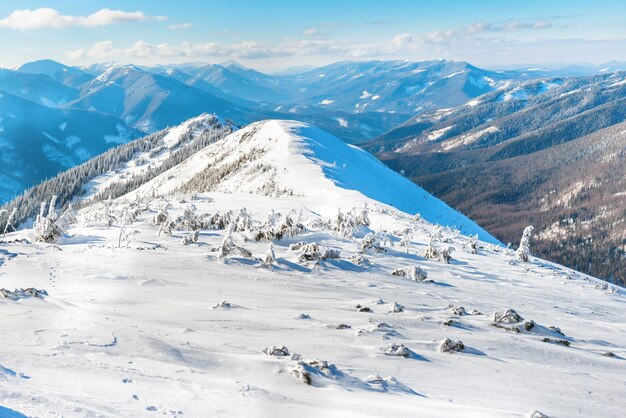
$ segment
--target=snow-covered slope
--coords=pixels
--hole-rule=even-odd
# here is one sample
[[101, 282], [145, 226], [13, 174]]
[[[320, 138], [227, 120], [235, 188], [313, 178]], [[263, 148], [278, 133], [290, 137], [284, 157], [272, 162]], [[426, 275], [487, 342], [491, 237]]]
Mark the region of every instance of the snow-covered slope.
[[[285, 195], [297, 200], [307, 207], [325, 216], [333, 216], [339, 208], [350, 209], [356, 205], [375, 202], [387, 204], [409, 214], [419, 214], [429, 222], [454, 227], [468, 235], [478, 234], [480, 239], [492, 243], [499, 243], [493, 237], [466, 217], [448, 206], [408, 180], [389, 169], [368, 153], [341, 140], [311, 125], [299, 122], [278, 120], [271, 120], [254, 123], [209, 146], [178, 166], [173, 168], [140, 188], [137, 193], [146, 196], [155, 190], [161, 193], [173, 192], [190, 184], [195, 187], [230, 193], [251, 193], [269, 195]], [[215, 184], [208, 183], [202, 176], [207, 170], [211, 173], [223, 170], [223, 177], [214, 178]]]
[[[294, 122], [264, 121], [250, 126], [206, 147], [123, 197], [86, 206], [55, 243], [36, 242], [41, 229], [10, 232], [0, 242], [0, 288], [11, 289], [0, 296], [0, 414], [77, 417], [152, 416], [364, 417], [369, 416], [416, 417], [622, 417], [626, 350], [625, 293], [577, 272], [532, 257], [521, 263], [511, 252], [415, 217], [412, 212], [460, 223], [463, 218], [417, 188], [408, 188], [403, 178], [388, 171], [368, 155], [311, 126]], [[170, 131], [156, 143], [172, 145], [204, 122], [202, 117]], [[432, 254], [455, 248], [448, 263]], [[48, 292], [14, 291], [33, 287]], [[453, 345], [460, 351], [441, 351]]]

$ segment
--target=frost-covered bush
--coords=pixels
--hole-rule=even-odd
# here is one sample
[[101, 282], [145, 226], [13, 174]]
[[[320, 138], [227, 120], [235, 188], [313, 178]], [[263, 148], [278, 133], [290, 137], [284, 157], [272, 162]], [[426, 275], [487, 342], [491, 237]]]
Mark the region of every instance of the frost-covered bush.
[[335, 249], [324, 249], [319, 246], [319, 244], [312, 242], [314, 243], [301, 243], [302, 245], [298, 245], [298, 244], [290, 246], [290, 248], [299, 249], [301, 253], [298, 260], [301, 263], [322, 261], [332, 259], [340, 259], [340, 251]]
[[213, 309], [229, 309], [233, 307], [233, 305], [227, 301], [225, 300], [212, 306]]
[[168, 220], [169, 218], [168, 210], [169, 210], [171, 206], [169, 203], [165, 203], [158, 207], [157, 213], [153, 216], [152, 223], [155, 225], [160, 225]]
[[401, 305], [396, 302], [394, 302], [389, 312], [390, 313], [399, 313], [404, 312], [404, 306]]
[[446, 309], [451, 311], [452, 314], [459, 316], [467, 315], [467, 313], [464, 307], [462, 306], [448, 305]]
[[290, 352], [286, 346], [272, 346], [271, 348], [267, 348], [263, 350], [267, 355], [281, 357], [285, 357], [290, 356]]
[[394, 343], [389, 343], [385, 349], [384, 351], [386, 355], [393, 356], [405, 357], [406, 358], [411, 356], [411, 351], [403, 345], [402, 344]]
[[409, 227], [402, 232], [402, 237], [400, 241], [399, 245], [404, 247], [405, 249], [405, 253], [407, 254], [409, 253], [410, 243], [413, 236], [413, 232]]
[[497, 311], [492, 314], [492, 319], [495, 324], [517, 324], [523, 321], [525, 319], [520, 315], [513, 309], [509, 308], [502, 312]]
[[207, 228], [216, 229], [226, 229], [233, 220], [233, 214], [230, 210], [223, 214], [216, 213], [210, 217], [206, 225]]
[[457, 352], [461, 351], [465, 349], [463, 342], [459, 341], [452, 340], [448, 338], [446, 338], [440, 343], [439, 347], [439, 351], [442, 352]]
[[382, 232], [375, 233], [369, 233], [365, 235], [361, 241], [360, 248], [362, 253], [366, 253], [370, 252], [370, 250], [376, 254], [387, 251], [384, 247], [385, 244], [392, 246], [393, 244], [391, 240], [388, 235]]
[[365, 257], [362, 254], [356, 253], [354, 254], [348, 258], [348, 262], [349, 261], [359, 266], [365, 266], [370, 264], [370, 261]]
[[428, 273], [420, 267], [414, 266], [409, 266], [407, 267], [399, 268], [394, 270], [391, 274], [395, 276], [405, 277], [411, 280], [418, 281], [424, 281], [428, 278]]
[[238, 255], [244, 257], [251, 257], [252, 255], [250, 251], [242, 247], [235, 245], [232, 236], [235, 225], [234, 223], [230, 223], [224, 234], [224, 236], [220, 246], [213, 250], [218, 253], [217, 260], [223, 261], [230, 255]]
[[359, 231], [360, 227], [365, 227], [370, 226], [369, 211], [365, 203], [361, 209], [353, 208], [350, 212], [344, 213], [339, 209], [335, 219], [335, 224], [334, 229], [341, 237], [348, 237]]
[[471, 237], [467, 247], [468, 248], [468, 252], [472, 254], [477, 254], [478, 250], [478, 235], [476, 235]]
[[30, 288], [21, 289], [23, 288], [17, 288], [12, 291], [1, 287], [0, 292], [0, 297], [8, 299], [15, 301], [24, 298], [33, 297], [42, 298], [48, 295], [47, 291], [42, 289]]
[[36, 236], [36, 241], [47, 242], [54, 242], [65, 233], [63, 226], [64, 222], [60, 222], [59, 219], [58, 214], [55, 208], [57, 197], [53, 196], [48, 205], [45, 201], [41, 203], [39, 213], [36, 218], [33, 226]]
[[257, 241], [264, 240], [280, 240], [286, 238], [292, 238], [302, 234], [306, 231], [306, 229], [303, 224], [293, 218], [290, 213], [281, 219], [273, 210], [268, 217], [268, 222], [257, 231], [255, 238]]
[[530, 262], [529, 258], [531, 254], [530, 249], [530, 241], [534, 228], [533, 226], [528, 226], [524, 229], [518, 250], [516, 252], [516, 257], [519, 261], [524, 262]]
[[336, 368], [336, 366], [323, 360], [312, 360], [306, 361], [300, 360], [290, 366], [290, 373], [299, 381], [306, 384], [311, 384], [314, 376], [321, 378], [329, 378], [345, 374]]
[[264, 256], [262, 261], [264, 265], [268, 267], [272, 266], [275, 262], [276, 258], [273, 245], [271, 242]]
[[181, 230], [196, 231], [204, 228], [203, 217], [196, 215], [196, 206], [192, 204], [188, 204], [181, 207], [175, 221], [177, 228]]
[[454, 247], [443, 245], [444, 241], [441, 234], [441, 228], [438, 228], [430, 235], [429, 244], [424, 253], [424, 257], [428, 259], [445, 262], [449, 264], [452, 259], [451, 254], [454, 250]]
[[253, 222], [252, 218], [245, 207], [242, 207], [237, 214], [235, 221], [235, 225], [234, 232], [241, 232], [250, 231], [252, 228]]
[[198, 241], [199, 237], [199, 230], [195, 230], [187, 234], [183, 235], [182, 242], [184, 245], [188, 245], [192, 243], [196, 243]]

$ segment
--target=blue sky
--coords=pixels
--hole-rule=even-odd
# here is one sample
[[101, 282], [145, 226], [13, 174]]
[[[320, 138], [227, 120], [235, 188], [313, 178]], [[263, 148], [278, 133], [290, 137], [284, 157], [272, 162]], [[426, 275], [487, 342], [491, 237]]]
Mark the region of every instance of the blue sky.
[[405, 59], [414, 60], [439, 58], [464, 60], [487, 67], [568, 62], [602, 63], [612, 60], [626, 60], [626, 1], [510, 1], [506, 0], [404, 1], [340, 1], [246, 1], [242, 0], [114, 1], [53, 1], [3, 0], [0, 4], [0, 67], [12, 67], [34, 59], [50, 58], [74, 65], [105, 61], [118, 61], [149, 64], [198, 61], [217, 62], [233, 59], [256, 68], [268, 70], [301, 65], [321, 65], [340, 60], [357, 59]]

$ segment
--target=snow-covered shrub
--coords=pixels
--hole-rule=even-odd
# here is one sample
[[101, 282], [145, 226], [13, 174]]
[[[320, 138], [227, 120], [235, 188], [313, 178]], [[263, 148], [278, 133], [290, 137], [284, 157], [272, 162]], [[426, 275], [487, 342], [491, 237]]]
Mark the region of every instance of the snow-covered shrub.
[[567, 340], [563, 339], [555, 339], [547, 337], [543, 337], [541, 341], [544, 342], [562, 345], [569, 347], [571, 344], [571, 342]]
[[534, 228], [533, 226], [528, 226], [524, 229], [518, 250], [516, 252], [516, 257], [519, 261], [524, 262], [530, 262], [529, 258], [531, 254], [530, 251], [530, 241]]
[[471, 237], [470, 236], [470, 240], [468, 244], [468, 252], [472, 254], [477, 254], [478, 248], [478, 235], [476, 235]]
[[425, 258], [438, 261], [442, 261], [448, 263], [452, 260], [451, 254], [454, 250], [454, 247], [443, 245], [441, 244], [445, 242], [442, 238], [441, 232], [441, 228], [439, 227], [430, 235], [429, 244], [424, 253]]
[[193, 230], [193, 231], [187, 234], [183, 235], [182, 242], [185, 245], [189, 245], [189, 244], [197, 242], [199, 238], [199, 230]]
[[439, 347], [439, 351], [442, 352], [457, 352], [461, 351], [465, 349], [463, 342], [459, 341], [452, 340], [448, 338], [446, 338], [440, 343]]
[[529, 418], [551, 418], [551, 417], [537, 410], [532, 410], [529, 415]]
[[275, 263], [276, 259], [274, 248], [272, 243], [271, 242], [264, 256], [262, 261], [264, 265], [269, 267], [273, 265]]
[[242, 247], [235, 245], [232, 236], [235, 225], [234, 223], [230, 223], [224, 234], [224, 236], [220, 246], [213, 250], [218, 252], [218, 260], [223, 261], [230, 255], [239, 255], [243, 257], [251, 257], [252, 255], [250, 251]]
[[228, 309], [232, 307], [233, 307], [232, 304], [225, 300], [212, 306], [213, 309]]
[[357, 232], [362, 227], [366, 227], [370, 225], [369, 215], [369, 211], [366, 204], [360, 209], [355, 208], [344, 214], [339, 208], [335, 221], [334, 229], [341, 237], [348, 237]]
[[234, 232], [240, 232], [251, 231], [253, 222], [252, 218], [245, 207], [242, 207], [239, 211], [235, 219], [235, 225]]
[[349, 261], [359, 266], [365, 266], [370, 264], [369, 260], [361, 254], [357, 253], [354, 254], [348, 258], [348, 262]]
[[446, 309], [451, 311], [452, 314], [459, 316], [467, 315], [467, 313], [464, 307], [462, 306], [447, 305]]
[[495, 324], [517, 324], [523, 321], [525, 319], [519, 315], [514, 309], [509, 308], [502, 312], [497, 311], [492, 314], [492, 319]]
[[270, 356], [285, 357], [290, 356], [290, 352], [286, 346], [272, 346], [271, 348], [267, 348], [263, 350], [266, 354]]
[[411, 356], [411, 351], [403, 345], [402, 344], [394, 343], [389, 343], [385, 349], [384, 350], [385, 354], [391, 356], [395, 356], [404, 357], [406, 358]]
[[391, 274], [395, 276], [405, 277], [412, 280], [417, 281], [424, 281], [428, 278], [428, 273], [420, 267], [414, 266], [409, 266], [407, 267], [399, 268], [394, 270]]
[[24, 298], [33, 297], [42, 298], [49, 295], [46, 291], [42, 289], [30, 288], [21, 289], [23, 288], [17, 288], [12, 291], [1, 287], [0, 292], [0, 297], [8, 299], [15, 301]]
[[296, 246], [301, 252], [298, 260], [300, 263], [304, 263], [312, 261], [316, 262], [321, 261], [332, 259], [340, 259], [340, 251], [335, 249], [322, 249], [319, 244], [312, 242], [314, 243], [307, 243], [301, 246]]
[[399, 304], [396, 302], [394, 302], [389, 312], [390, 313], [399, 313], [404, 312], [404, 306]]
[[369, 233], [365, 235], [361, 241], [360, 247], [362, 253], [366, 253], [372, 250], [376, 254], [383, 252], [387, 252], [383, 245], [388, 244], [386, 245], [393, 246], [392, 242], [387, 234], [380, 232], [376, 233]]
[[45, 201], [41, 203], [40, 211], [34, 223], [33, 228], [36, 234], [36, 240], [43, 242], [54, 242], [66, 232], [62, 227], [62, 222], [58, 222], [59, 220], [58, 215], [55, 208], [57, 197], [53, 196], [50, 201], [49, 206]]
[[194, 204], [189, 204], [181, 207], [175, 221], [177, 228], [183, 230], [196, 231], [204, 228], [203, 217], [196, 215], [196, 208]]
[[607, 283], [603, 282], [598, 282], [593, 286], [597, 289], [603, 290], [611, 294], [617, 294], [618, 292], [617, 288], [611, 286]]
[[206, 225], [207, 228], [216, 229], [226, 229], [231, 222], [233, 217], [232, 211], [227, 211], [225, 214], [216, 213], [210, 217]]
[[96, 215], [96, 219], [104, 223], [108, 226], [112, 226], [117, 220], [116, 216], [112, 213], [113, 209], [113, 200], [109, 197], [108, 199], [103, 201], [99, 211]]
[[306, 229], [303, 224], [294, 219], [289, 213], [283, 218], [279, 220], [279, 214], [275, 214], [273, 210], [268, 217], [268, 222], [257, 231], [255, 238], [257, 241], [264, 240], [280, 240], [286, 238], [292, 238], [305, 232]]
[[399, 245], [404, 247], [405, 249], [405, 253], [407, 254], [409, 253], [410, 243], [413, 236], [413, 232], [409, 227], [402, 232], [402, 237], [400, 241]]
[[374, 311], [370, 308], [366, 306], [362, 306], [361, 304], [357, 304], [355, 307], [357, 311], [357, 312], [361, 312], [370, 313]]

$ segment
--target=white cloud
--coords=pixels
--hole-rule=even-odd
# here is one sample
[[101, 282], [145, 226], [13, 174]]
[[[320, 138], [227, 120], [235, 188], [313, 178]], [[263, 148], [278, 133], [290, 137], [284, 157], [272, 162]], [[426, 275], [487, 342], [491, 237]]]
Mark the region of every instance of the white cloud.
[[131, 12], [127, 12], [119, 10], [103, 9], [86, 16], [81, 16], [61, 15], [57, 10], [50, 8], [39, 8], [34, 10], [27, 9], [15, 10], [7, 17], [0, 20], [0, 27], [22, 30], [40, 29], [47, 28], [60, 29], [77, 26], [88, 28], [106, 26], [118, 23], [155, 20], [162, 21], [168, 19], [163, 16], [149, 16], [140, 11]]
[[66, 56], [73, 60], [88, 58], [101, 59], [129, 58], [136, 57], [144, 58], [151, 57], [227, 57], [251, 59], [305, 55], [319, 55], [342, 54], [346, 55], [350, 53], [347, 47], [341, 46], [334, 41], [326, 40], [300, 40], [283, 42], [278, 46], [251, 41], [224, 45], [213, 42], [199, 43], [184, 42], [177, 45], [164, 44], [152, 44], [141, 40], [126, 48], [116, 48], [111, 40], [98, 42], [87, 48], [83, 48], [66, 52]]
[[508, 21], [499, 23], [477, 22], [461, 28], [438, 30], [420, 34], [402, 33], [395, 36], [386, 43], [372, 44], [319, 38], [314, 36], [321, 33], [313, 27], [303, 33], [310, 36], [297, 40], [287, 38], [278, 43], [268, 43], [253, 41], [225, 44], [213, 42], [184, 42], [177, 44], [153, 44], [140, 40], [129, 46], [123, 47], [114, 45], [112, 41], [103, 41], [84, 48], [66, 52], [67, 57], [75, 61], [90, 58], [95, 60], [110, 59], [110, 60], [140, 58], [144, 59], [170, 57], [184, 57], [197, 58], [212, 57], [256, 60], [270, 58], [304, 56], [322, 56], [348, 58], [399, 57], [416, 56], [445, 56], [454, 51], [463, 52], [473, 48], [487, 48], [494, 45], [505, 45], [517, 42], [516, 38], [504, 37], [506, 32], [525, 30], [529, 31], [550, 28], [551, 23], [543, 21]]
[[182, 23], [178, 24], [172, 24], [167, 27], [171, 30], [185, 30], [190, 29], [193, 25], [190, 23]]

